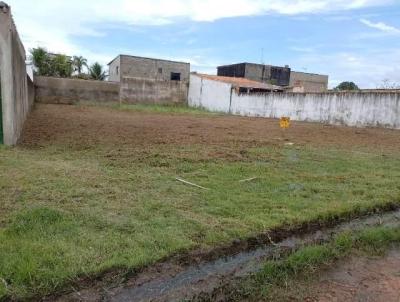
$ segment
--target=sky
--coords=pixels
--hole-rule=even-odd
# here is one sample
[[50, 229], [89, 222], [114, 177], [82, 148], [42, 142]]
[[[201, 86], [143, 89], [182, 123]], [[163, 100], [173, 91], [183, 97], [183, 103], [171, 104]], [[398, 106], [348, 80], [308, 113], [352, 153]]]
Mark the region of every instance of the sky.
[[71, 0], [67, 1], [55, 0], [8, 0], [21, 38], [27, 51], [33, 47], [42, 46], [51, 52], [85, 56], [90, 63], [97, 61], [105, 65], [119, 54], [142, 56], [190, 62], [192, 71], [215, 74], [217, 65], [245, 62], [260, 63], [282, 66], [289, 65], [293, 70], [329, 75], [329, 86], [334, 87], [342, 81], [353, 81], [363, 88], [375, 88], [381, 86], [384, 79], [400, 85], [400, 0], [143, 0]]

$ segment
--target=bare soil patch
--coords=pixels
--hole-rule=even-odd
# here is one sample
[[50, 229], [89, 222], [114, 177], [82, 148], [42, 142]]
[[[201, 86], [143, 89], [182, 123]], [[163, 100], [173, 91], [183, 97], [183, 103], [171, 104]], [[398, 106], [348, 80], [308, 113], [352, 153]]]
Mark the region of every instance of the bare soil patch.
[[[61, 143], [76, 147], [89, 146], [95, 144], [123, 147], [131, 146], [176, 145], [203, 144], [221, 146], [261, 146], [271, 144], [282, 144], [282, 140], [302, 145], [308, 144], [317, 146], [334, 145], [340, 148], [362, 148], [386, 151], [397, 150], [400, 143], [400, 137], [397, 130], [369, 128], [356, 128], [336, 126], [331, 126], [315, 123], [293, 122], [291, 128], [283, 134], [276, 119], [250, 118], [231, 116], [199, 116], [178, 114], [136, 112], [132, 111], [127, 112], [98, 107], [84, 107], [65, 105], [46, 105], [38, 104], [26, 124], [21, 142], [23, 146], [30, 147]], [[217, 152], [209, 155], [213, 157], [237, 157], [238, 150], [234, 151], [221, 149]]]
[[385, 257], [381, 258], [353, 257], [352, 259], [338, 263], [337, 267], [325, 272], [317, 283], [312, 286], [317, 293], [313, 299], [315, 301], [325, 302], [332, 301], [351, 302], [355, 301], [372, 302], [400, 302], [400, 251], [396, 250], [391, 250]]

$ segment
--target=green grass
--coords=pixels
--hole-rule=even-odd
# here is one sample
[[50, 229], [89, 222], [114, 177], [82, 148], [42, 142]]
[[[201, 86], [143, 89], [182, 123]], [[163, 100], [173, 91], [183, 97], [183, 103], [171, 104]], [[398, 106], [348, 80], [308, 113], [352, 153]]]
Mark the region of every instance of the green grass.
[[[197, 248], [209, 248], [227, 243], [237, 238], [245, 238], [285, 224], [293, 224], [373, 209], [400, 200], [400, 153], [383, 156], [378, 152], [341, 151], [325, 148], [270, 146], [240, 150], [241, 157], [214, 158], [208, 155], [218, 147], [203, 145], [179, 146], [154, 145], [150, 150], [132, 146], [108, 146], [102, 145], [80, 148], [60, 144], [36, 148], [0, 148], [0, 287], [0, 295], [20, 299], [52, 293], [80, 277], [91, 276], [114, 269], [131, 270], [154, 262], [175, 253]], [[185, 185], [174, 180], [178, 176], [210, 189], [203, 190]], [[254, 181], [244, 182], [238, 180], [257, 177]]]
[[400, 229], [397, 227], [371, 227], [362, 231], [354, 232], [348, 232], [337, 235], [332, 242], [321, 245], [315, 245], [304, 247], [285, 258], [281, 260], [271, 260], [266, 262], [261, 272], [243, 280], [240, 285], [230, 291], [228, 300], [233, 301], [242, 301], [244, 298], [247, 301], [276, 301], [277, 299], [284, 300], [283, 297], [289, 292], [296, 297], [296, 283], [302, 283], [304, 280], [315, 281], [316, 272], [325, 268], [332, 266], [339, 260], [355, 254], [359, 256], [364, 254], [377, 256], [382, 255], [391, 247], [398, 247], [400, 243]]
[[101, 104], [93, 102], [83, 102], [80, 106], [97, 106], [110, 107], [114, 109], [125, 111], [143, 112], [152, 113], [184, 114], [199, 115], [213, 116], [224, 115], [224, 113], [218, 113], [209, 111], [203, 108], [198, 108], [190, 107], [186, 105], [182, 104], [115, 104], [105, 103]]

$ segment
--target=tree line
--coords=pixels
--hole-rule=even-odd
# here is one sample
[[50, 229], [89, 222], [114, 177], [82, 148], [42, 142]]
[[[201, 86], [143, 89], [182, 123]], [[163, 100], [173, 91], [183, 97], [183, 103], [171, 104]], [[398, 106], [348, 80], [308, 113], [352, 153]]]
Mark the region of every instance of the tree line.
[[89, 66], [87, 62], [87, 59], [81, 56], [73, 56], [72, 58], [63, 54], [55, 54], [49, 53], [43, 46], [30, 50], [30, 55], [34, 68], [34, 74], [38, 76], [44, 76], [66, 78], [73, 78], [88, 79], [104, 81], [106, 78], [106, 73], [102, 65], [96, 62]]

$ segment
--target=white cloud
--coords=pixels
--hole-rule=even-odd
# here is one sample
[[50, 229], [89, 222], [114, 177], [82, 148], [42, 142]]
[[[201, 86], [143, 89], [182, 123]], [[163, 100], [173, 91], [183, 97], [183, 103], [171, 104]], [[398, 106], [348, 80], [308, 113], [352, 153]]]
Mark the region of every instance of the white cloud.
[[360, 22], [369, 27], [372, 28], [376, 29], [385, 33], [392, 34], [396, 34], [396, 35], [400, 34], [400, 29], [393, 26], [388, 25], [382, 22], [377, 22], [375, 23], [370, 21], [366, 19], [360, 19]]
[[10, 0], [10, 4], [18, 27], [24, 43], [28, 49], [39, 44], [45, 46], [53, 52], [78, 53], [85, 54], [85, 50], [74, 43], [74, 36], [100, 36], [104, 34], [98, 28], [107, 24], [124, 24], [128, 29], [139, 25], [161, 25], [173, 22], [182, 18], [197, 21], [214, 21], [221, 18], [256, 15], [272, 13], [291, 15], [345, 10], [393, 3], [394, 0], [149, 0], [145, 1], [139, 0], [117, 0], [113, 1], [103, 0], [71, 0], [67, 1], [45, 0], [38, 1]]
[[[343, 81], [353, 81], [362, 88], [375, 88], [381, 85], [384, 79], [388, 79], [392, 82], [400, 84], [400, 55], [400, 50], [396, 49], [371, 49], [364, 54], [360, 54], [352, 52], [335, 52], [323, 55], [315, 53], [311, 54], [306, 54], [296, 58], [291, 67], [301, 70], [301, 66], [313, 66], [313, 70], [308, 70], [308, 72], [316, 71], [319, 73], [330, 75], [329, 84], [331, 88], [336, 86]], [[332, 64], [327, 64], [327, 62], [332, 62]]]

